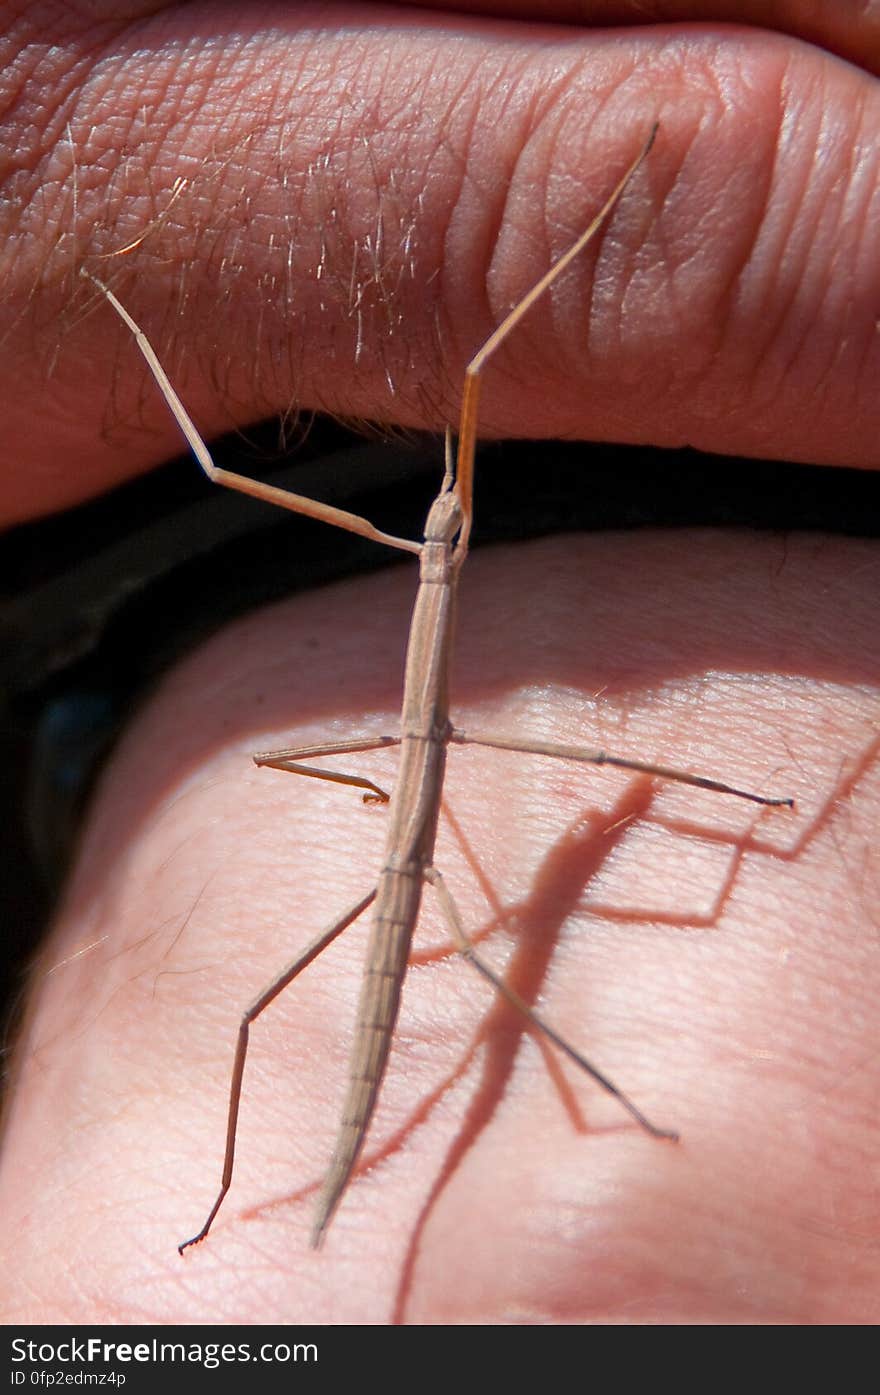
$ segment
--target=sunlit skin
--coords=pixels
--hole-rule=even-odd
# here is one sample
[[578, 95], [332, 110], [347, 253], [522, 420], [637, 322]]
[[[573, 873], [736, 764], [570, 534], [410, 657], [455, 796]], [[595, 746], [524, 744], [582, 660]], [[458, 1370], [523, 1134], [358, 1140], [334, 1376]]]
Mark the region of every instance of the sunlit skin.
[[[586, 740], [796, 796], [796, 812], [771, 818], [608, 772], [561, 771], [494, 752], [452, 752], [440, 860], [484, 954], [681, 1143], [653, 1141], [577, 1073], [558, 1068], [449, 947], [440, 917], [428, 907], [374, 1131], [350, 1193], [319, 1255], [308, 1249], [309, 1221], [335, 1128], [365, 940], [347, 934], [254, 1029], [235, 1190], [207, 1243], [180, 1259], [175, 1248], [215, 1189], [235, 1025], [242, 1006], [334, 913], [370, 888], [384, 837], [383, 812], [351, 792], [252, 767], [250, 752], [346, 732], [393, 730], [413, 580], [407, 568], [290, 601], [240, 622], [181, 664], [131, 725], [99, 788], [70, 892], [36, 971], [0, 1170], [0, 1313], [5, 1321], [876, 1321], [877, 997], [876, 548], [858, 540], [703, 532], [553, 539], [470, 558], [453, 692], [462, 725], [540, 731], [559, 741]], [[76, 272], [84, 260], [133, 293], [205, 434], [292, 403], [440, 428], [455, 417], [463, 364], [507, 309], [575, 235], [647, 123], [663, 123], [639, 204], [551, 295], [485, 378], [485, 421], [490, 434], [603, 437], [874, 468], [878, 458], [877, 37], [869, 15], [850, 19], [844, 60], [799, 37], [797, 5], [785, 5], [777, 34], [732, 28], [557, 29], [365, 6], [327, 7], [317, 35], [281, 5], [230, 21], [227, 7], [137, 7], [102, 30], [99, 4], [69, 16], [40, 72], [7, 62], [4, 143], [22, 154], [2, 207], [2, 379], [8, 406], [1, 495], [10, 522], [66, 507], [177, 452], [174, 430]], [[360, 323], [349, 302], [353, 246], [366, 283], [381, 209], [395, 269], [367, 286]], [[42, 23], [34, 4], [5, 33], [14, 56]], [[363, 765], [379, 783], [393, 778], [393, 752]], [[130, 255], [101, 262], [159, 222]], [[364, 342], [355, 372], [332, 369]], [[74, 162], [78, 235], [70, 241]]]

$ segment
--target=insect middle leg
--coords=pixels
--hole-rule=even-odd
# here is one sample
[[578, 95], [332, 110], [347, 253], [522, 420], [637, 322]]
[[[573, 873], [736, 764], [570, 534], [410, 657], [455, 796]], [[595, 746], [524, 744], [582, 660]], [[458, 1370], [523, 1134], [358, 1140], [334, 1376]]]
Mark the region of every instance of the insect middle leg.
[[794, 808], [794, 800], [790, 797], [767, 796], [740, 788], [719, 780], [659, 764], [616, 755], [603, 751], [556, 743], [525, 739], [511, 735], [494, 735], [487, 733], [473, 733], [452, 727], [448, 740], [454, 744], [474, 745], [595, 765], [607, 765], [657, 777], [663, 780], [687, 785], [734, 797], [764, 806]]

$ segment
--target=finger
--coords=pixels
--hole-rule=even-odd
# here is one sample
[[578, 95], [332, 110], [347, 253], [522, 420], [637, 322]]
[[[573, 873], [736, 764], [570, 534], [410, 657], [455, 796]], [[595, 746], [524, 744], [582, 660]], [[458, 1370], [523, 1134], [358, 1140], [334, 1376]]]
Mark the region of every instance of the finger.
[[318, 30], [285, 8], [253, 22], [248, 43], [212, 28], [213, 43], [180, 46], [201, 12], [187, 7], [119, 34], [77, 89], [77, 107], [41, 114], [45, 151], [17, 181], [16, 226], [2, 243], [7, 297], [0, 371], [9, 404], [3, 485], [8, 520], [67, 504], [157, 461], [178, 439], [123, 330], [75, 272], [83, 261], [108, 277], [150, 334], [206, 435], [276, 410], [317, 409], [438, 429], [456, 418], [463, 365], [506, 311], [587, 223], [657, 118], [662, 135], [603, 237], [533, 313], [487, 375], [482, 429], [489, 433], [610, 439], [869, 466], [879, 463], [876, 176], [880, 101], [873, 79], [804, 45], [748, 31], [657, 29], [596, 34], [526, 28], [331, 7]]

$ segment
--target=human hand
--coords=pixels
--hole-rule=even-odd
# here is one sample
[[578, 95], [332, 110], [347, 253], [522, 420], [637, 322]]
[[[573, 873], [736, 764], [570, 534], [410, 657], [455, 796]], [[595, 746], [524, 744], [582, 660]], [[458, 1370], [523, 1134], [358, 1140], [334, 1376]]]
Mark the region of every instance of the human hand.
[[[456, 693], [486, 728], [520, 712], [571, 738], [571, 697], [612, 683], [611, 706], [595, 712], [603, 744], [668, 759], [703, 748], [724, 774], [768, 779], [787, 756], [798, 821], [745, 854], [730, 897], [715, 908], [720, 866], [688, 871], [685, 896], [640, 928], [589, 912], [542, 995], [542, 1008], [685, 1143], [675, 1150], [643, 1138], [575, 1078], [581, 1132], [536, 1052], [503, 1058], [514, 1023], [499, 1018], [474, 1112], [464, 1084], [411, 1130], [431, 1091], [460, 1065], [487, 1001], [461, 965], [413, 974], [372, 1151], [405, 1134], [388, 1161], [355, 1184], [319, 1257], [306, 1250], [304, 1216], [331, 1139], [340, 1036], [347, 1030], [361, 945], [340, 946], [277, 1011], [249, 1068], [250, 1111], [234, 1191], [207, 1245], [179, 1262], [173, 1244], [197, 1224], [216, 1187], [230, 1043], [241, 1004], [376, 874], [382, 813], [250, 772], [244, 752], [312, 730], [391, 722], [409, 583], [400, 575], [291, 603], [237, 627], [180, 669], [126, 739], [97, 801], [85, 852], [44, 965], [100, 939], [101, 947], [43, 982], [26, 1041], [4, 1162], [6, 1320], [587, 1320], [875, 1320], [864, 1164], [875, 1152], [870, 1067], [876, 987], [870, 956], [868, 831], [877, 821], [870, 761], [871, 551], [853, 543], [780, 545], [712, 536], [684, 543], [560, 542], [473, 559]], [[97, 309], [67, 321], [54, 378], [43, 374], [78, 262], [119, 271], [119, 291], [185, 355], [184, 394], [207, 432], [291, 403], [434, 426], [452, 416], [462, 363], [507, 307], [581, 227], [653, 119], [663, 123], [639, 201], [629, 200], [595, 260], [589, 258], [510, 346], [487, 392], [486, 425], [499, 432], [606, 437], [874, 465], [875, 259], [870, 252], [876, 102], [872, 36], [865, 28], [863, 69], [784, 36], [726, 30], [556, 31], [550, 47], [532, 29], [348, 6], [359, 31], [311, 33], [284, 11], [262, 41], [231, 49], [216, 13], [187, 6], [118, 32], [81, 34], [77, 116], [87, 131], [105, 109], [136, 134], [102, 166], [77, 141], [77, 226], [55, 184], [52, 204], [18, 195], [5, 275], [11, 447], [4, 484], [9, 520], [60, 507], [155, 461], [174, 439], [160, 405], [143, 395], [138, 360]], [[583, 781], [488, 762], [450, 797], [504, 906], [534, 900], [537, 883], [563, 901], [548, 854], [484, 811], [516, 804], [562, 854], [584, 807]], [[601, 825], [580, 851], [583, 898], [604, 903]], [[642, 809], [633, 854], [654, 884], [649, 809]], [[828, 804], [858, 757], [866, 760], [841, 821]], [[637, 797], [625, 780], [594, 796], [607, 813]], [[514, 632], [501, 612], [503, 595], [531, 598]], [[672, 839], [657, 863], [674, 886], [682, 845]], [[183, 24], [202, 39], [183, 65], [173, 40]], [[524, 654], [542, 702], [516, 697]], [[320, 678], [293, 660], [320, 639]], [[473, 887], [461, 897], [474, 926], [488, 917]], [[656, 597], [663, 597], [663, 643], [655, 654]], [[726, 831], [741, 817], [699, 808]], [[159, 98], [137, 134], [143, 92]], [[380, 217], [392, 263], [375, 253]], [[117, 414], [103, 439], [109, 381]], [[353, 259], [361, 306], [348, 300]], [[151, 436], [130, 423], [135, 401]], [[695, 942], [684, 927], [711, 917]]]

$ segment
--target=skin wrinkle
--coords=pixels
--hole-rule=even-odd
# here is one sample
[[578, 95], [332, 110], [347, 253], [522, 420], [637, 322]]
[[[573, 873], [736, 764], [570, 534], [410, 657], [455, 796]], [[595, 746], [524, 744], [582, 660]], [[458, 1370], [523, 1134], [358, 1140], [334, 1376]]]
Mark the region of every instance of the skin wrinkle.
[[[819, 409], [831, 383], [834, 367], [841, 362], [841, 353], [852, 350], [843, 330], [848, 318], [846, 307], [852, 303], [852, 279], [849, 268], [850, 256], [845, 257], [843, 265], [837, 247], [832, 244], [828, 277], [817, 307], [816, 318], [819, 323], [828, 322], [837, 317], [832, 313], [837, 305], [841, 306], [840, 321], [842, 332], [839, 338], [809, 334], [808, 328], [793, 346], [789, 358], [793, 364], [802, 352], [809, 352], [816, 361], [814, 395]], [[823, 213], [833, 198], [840, 209], [834, 223], [852, 228], [853, 220], [849, 206], [852, 189], [853, 160], [851, 153], [846, 159], [844, 167], [833, 182]], [[823, 117], [817, 139], [814, 164], [818, 167], [831, 164], [829, 157], [837, 144]]]
[[[523, 207], [533, 204], [535, 189], [544, 191], [538, 199], [543, 213], [538, 223], [544, 231], [544, 256], [534, 258], [535, 268], [532, 279], [572, 240], [572, 233], [548, 235], [552, 224], [549, 209], [549, 179], [554, 168], [552, 156], [555, 149], [565, 149], [558, 134], [547, 136], [545, 128], [560, 130], [567, 119], [568, 109], [579, 105], [580, 85], [591, 86], [592, 76], [586, 63], [559, 80], [551, 103], [546, 93], [534, 93], [530, 107], [532, 114], [543, 107], [539, 120], [530, 123], [526, 137], [517, 143], [516, 159], [508, 178], [505, 202], [497, 220], [497, 230], [493, 238], [485, 241], [494, 249], [489, 257], [485, 281], [489, 291], [486, 299], [492, 319], [496, 321], [514, 304], [520, 289], [499, 296], [491, 294], [492, 281], [497, 278], [496, 264], [503, 268], [511, 260], [505, 249], [522, 239], [531, 247], [539, 243], [535, 232], [520, 226], [507, 213], [520, 203], [516, 195], [524, 189], [528, 191]], [[588, 355], [596, 318], [591, 312], [596, 302], [597, 279], [593, 275], [588, 310], [569, 317]], [[532, 365], [546, 349], [547, 336], [537, 334], [531, 321], [526, 320], [520, 334], [524, 361]], [[598, 263], [602, 256], [607, 232], [603, 228], [580, 266]], [[615, 93], [600, 96], [596, 114], [590, 124], [592, 130], [601, 124], [606, 107], [615, 101]], [[626, 295], [626, 278], [622, 276], [614, 282], [615, 303]], [[541, 147], [550, 158], [535, 162], [535, 147]], [[553, 315], [557, 296], [551, 292], [548, 298], [548, 314]], [[566, 354], [561, 351], [556, 358], [564, 372]], [[504, 364], [495, 368], [496, 378], [504, 372]], [[566, 335], [559, 335], [560, 346], [565, 345]], [[538, 163], [537, 179], [532, 171]], [[519, 284], [529, 282], [527, 274]]]
[[[439, 272], [437, 321], [440, 345], [450, 347], [458, 358], [464, 361], [469, 351], [464, 345], [470, 318], [475, 318], [472, 307], [479, 306], [485, 319], [489, 314], [488, 280], [493, 251], [498, 245], [501, 212], [495, 210], [500, 197], [502, 209], [507, 199], [506, 189], [493, 197], [472, 174], [472, 159], [478, 144], [475, 135], [480, 117], [479, 105], [471, 99], [467, 101], [463, 120], [460, 99], [446, 104], [446, 114], [454, 113], [455, 142], [447, 135], [443, 147], [448, 145], [456, 163], [456, 192], [448, 204], [444, 219], [442, 244], [443, 254]], [[476, 244], [485, 250], [482, 265], [471, 268], [470, 260], [460, 255], [461, 226], [463, 219], [472, 230], [471, 197], [474, 186], [480, 193], [479, 219], [485, 229]], [[452, 383], [448, 354], [442, 354], [441, 365], [444, 385]], [[464, 317], [455, 310], [458, 303], [470, 306], [470, 314]], [[466, 95], [469, 72], [459, 85], [461, 96]], [[469, 268], [467, 279], [462, 276], [462, 267]]]
[[[851, 184], [847, 182], [843, 187], [834, 187], [819, 212], [820, 224], [827, 221], [829, 225], [822, 242], [830, 248], [829, 269], [824, 291], [815, 309], [815, 324], [804, 324], [790, 354], [790, 361], [798, 366], [805, 361], [813, 361], [813, 393], [827, 395], [833, 388], [831, 377], [834, 366], [853, 353], [853, 336], [847, 333], [848, 322], [852, 320], [855, 301], [852, 256], [847, 253], [845, 268], [835, 275], [836, 264], [841, 260], [835, 232], [841, 226], [846, 226], [850, 234], [855, 225], [865, 227], [865, 218], [853, 219], [849, 210]], [[867, 380], [866, 369], [851, 373], [845, 378], [845, 390], [852, 397], [854, 410], [858, 402], [861, 384]], [[866, 332], [861, 337], [867, 354], [876, 342], [876, 336]], [[828, 210], [834, 200], [839, 210], [836, 219], [829, 218]], [[838, 334], [830, 334], [824, 327], [833, 324], [840, 326]], [[838, 137], [836, 145], [845, 149], [847, 142]]]
[[[539, 93], [533, 92], [526, 111], [520, 114], [518, 136], [514, 146], [514, 157], [505, 170], [504, 177], [499, 182], [497, 210], [492, 219], [492, 230], [480, 243], [487, 249], [481, 274], [482, 288], [481, 302], [486, 308], [487, 319], [499, 322], [516, 301], [516, 292], [512, 295], [505, 290], [505, 270], [511, 263], [506, 251], [511, 239], [523, 239], [524, 230], [510, 213], [519, 203], [523, 188], [527, 189], [527, 202], [534, 205], [535, 197], [542, 216], [537, 220], [539, 228], [547, 229], [547, 177], [542, 175], [538, 184], [534, 179], [532, 169], [534, 147], [545, 140], [545, 130], [558, 93], [553, 94], [553, 107], [549, 95], [545, 101]], [[505, 96], [502, 100], [500, 119], [505, 120], [508, 100]], [[535, 241], [534, 230], [529, 241]], [[550, 265], [549, 259], [540, 264]], [[496, 288], [500, 280], [500, 291]]]
[[[828, 185], [826, 197], [817, 205], [811, 221], [807, 221], [807, 210], [803, 206], [799, 209], [798, 230], [805, 244], [805, 267], [800, 277], [792, 279], [792, 294], [780, 320], [778, 339], [783, 343], [785, 326], [790, 313], [802, 300], [801, 286], [807, 278], [806, 273], [813, 248], [824, 244], [830, 246], [829, 269], [822, 298], [815, 308], [815, 324], [801, 323], [796, 329], [794, 338], [781, 363], [779, 377], [785, 381], [791, 367], [810, 356], [814, 358], [824, 347], [826, 354], [826, 366], [817, 365], [812, 386], [814, 392], [818, 392], [828, 371], [828, 356], [835, 353], [834, 344], [817, 330], [825, 318], [829, 294], [836, 294], [843, 289], [838, 279], [834, 277], [835, 247], [835, 230], [850, 222], [845, 217], [845, 190], [838, 176]], [[805, 192], [814, 182], [813, 175], [818, 170], [827, 170], [830, 162], [822, 156], [835, 147], [847, 150], [850, 143], [849, 133], [842, 132], [835, 138], [821, 92], [818, 105], [819, 116], [809, 177], [804, 181]], [[828, 217], [831, 208], [836, 208], [836, 216]], [[823, 238], [823, 228], [827, 221], [829, 228]], [[846, 158], [851, 167], [851, 155]]]
[[[826, 295], [829, 299], [836, 294], [841, 278], [845, 278], [851, 319], [855, 302], [854, 288], [857, 284], [859, 262], [869, 267], [871, 254], [868, 245], [868, 231], [871, 225], [871, 205], [877, 203], [876, 182], [878, 165], [876, 154], [865, 140], [863, 154], [858, 158], [854, 147], [850, 153], [841, 218], [847, 228], [860, 227], [865, 234], [856, 241], [856, 255], [844, 258], [839, 249], [835, 247]], [[873, 336], [866, 335], [862, 337], [863, 348], [856, 368], [849, 378], [853, 399], [853, 409], [856, 410], [858, 385], [868, 380], [868, 359], [872, 346]], [[827, 396], [833, 392], [832, 372], [847, 351], [852, 352], [852, 336], [845, 330], [831, 346], [834, 357], [821, 389]], [[864, 102], [855, 109], [856, 130], [864, 128]]]
[[[720, 278], [716, 270], [708, 275], [714, 307], [703, 314], [712, 345], [704, 362], [676, 362], [674, 391], [682, 395], [690, 391], [697, 392], [702, 374], [711, 379], [714, 368], [727, 377], [726, 356], [729, 349], [736, 350], [738, 337], [732, 326], [731, 308], [736, 304], [738, 290], [749, 273], [753, 274], [756, 252], [770, 205], [774, 184], [775, 152], [778, 146], [776, 132], [767, 134], [763, 144], [771, 158], [752, 161], [749, 167], [749, 187], [754, 190], [753, 172], [757, 167], [763, 174], [762, 195], [743, 206], [743, 200], [736, 200], [740, 216], [747, 209], [748, 218], [738, 217], [734, 238], [728, 240], [726, 249], [729, 265]], [[703, 241], [703, 229], [715, 216], [724, 193], [713, 188], [709, 198], [686, 196], [697, 208], [695, 227], [688, 235], [691, 258], [701, 281], [705, 279]], [[688, 265], [677, 246], [667, 249], [668, 264], [673, 268], [670, 279], [680, 323], [686, 323], [685, 298], [675, 290], [687, 279]], [[698, 141], [705, 137], [708, 113], [702, 113], [682, 160], [679, 184], [685, 188], [683, 176], [689, 154], [696, 151]], [[723, 84], [712, 82], [719, 99], [718, 113], [727, 114], [731, 107], [730, 81]], [[709, 400], [709, 410], [717, 411], [717, 399], [713, 393]], [[761, 88], [766, 93], [766, 79]], [[746, 383], [746, 394], [751, 387]]]
[[[567, 231], [563, 239], [551, 235], [550, 198], [550, 183], [559, 167], [564, 168], [565, 160], [557, 158], [571, 148], [573, 139], [581, 134], [582, 120], [577, 114], [579, 89], [590, 80], [587, 61], [558, 76], [551, 88], [532, 94], [525, 136], [517, 143], [515, 164], [511, 167], [506, 200], [499, 231], [538, 246], [541, 255], [536, 259], [537, 266], [549, 266], [571, 240]], [[536, 220], [530, 210], [531, 198], [517, 199], [524, 186], [530, 192], [539, 191], [540, 218]], [[602, 122], [605, 104], [601, 99], [592, 125]], [[524, 216], [511, 218], [507, 210], [522, 206]], [[495, 308], [496, 316], [510, 308], [510, 300]], [[595, 246], [601, 248], [603, 230], [599, 231]]]
[[[736, 353], [741, 340], [744, 297], [753, 308], [759, 303], [774, 306], [774, 315], [758, 315], [754, 308], [745, 311], [751, 329], [748, 346], [750, 362], [742, 368], [741, 402], [732, 410], [739, 413], [755, 411], [775, 401], [779, 392], [781, 374], [773, 363], [774, 352], [779, 348], [782, 331], [802, 277], [790, 267], [793, 229], [800, 233], [804, 210], [802, 204], [784, 207], [785, 227], [780, 229], [774, 194], [779, 185], [779, 170], [786, 165], [790, 168], [790, 145], [785, 134], [795, 126], [787, 96], [787, 77], [784, 69], [780, 74], [779, 126], [776, 138], [765, 143], [772, 158], [762, 163], [766, 173], [763, 196], [754, 210], [746, 235], [742, 240], [743, 251], [732, 271], [717, 314], [718, 346], [712, 359], [718, 374], [726, 374], [726, 357], [728, 349]], [[778, 267], [785, 264], [790, 291], [784, 300], [762, 289], [757, 279], [762, 265], [778, 277]], [[774, 246], [786, 248], [784, 261], [765, 245], [773, 227]]]

